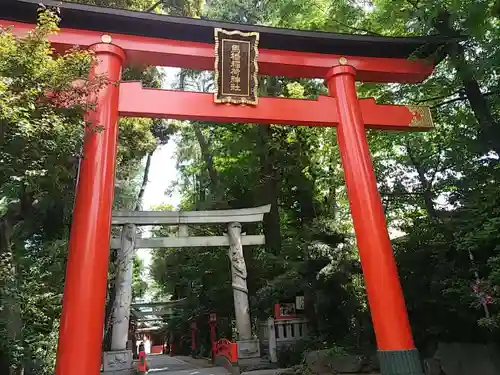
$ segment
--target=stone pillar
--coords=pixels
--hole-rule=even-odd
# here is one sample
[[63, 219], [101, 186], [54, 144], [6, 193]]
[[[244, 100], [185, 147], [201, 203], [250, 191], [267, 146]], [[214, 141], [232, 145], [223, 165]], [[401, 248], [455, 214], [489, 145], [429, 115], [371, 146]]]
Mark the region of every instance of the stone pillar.
[[133, 351], [127, 348], [127, 344], [129, 333], [129, 326], [130, 310], [132, 299], [133, 257], [135, 253], [136, 231], [136, 225], [132, 224], [127, 224], [122, 227], [121, 236], [121, 245], [117, 257], [116, 284], [116, 297], [113, 305], [112, 316], [113, 328], [112, 326], [111, 347], [111, 351], [103, 353], [103, 367], [104, 373], [113, 374], [120, 374], [127, 375], [133, 373]]
[[229, 248], [229, 257], [231, 262], [232, 284], [234, 301], [236, 324], [238, 332], [238, 340], [249, 340], [252, 338], [251, 331], [251, 324], [250, 320], [248, 296], [247, 281], [246, 283], [247, 275], [246, 265], [244, 259], [241, 238], [241, 223], [233, 222], [228, 224]]
[[247, 281], [247, 272], [243, 252], [241, 237], [241, 224], [236, 222], [228, 223], [229, 251], [229, 256], [231, 263], [232, 283], [235, 311], [236, 324], [238, 333], [237, 345], [238, 351], [238, 361], [260, 357], [260, 346], [259, 341], [252, 338], [250, 314], [249, 309]]
[[121, 350], [125, 350], [128, 338], [129, 327], [130, 309], [132, 298], [133, 261], [135, 252], [136, 232], [136, 225], [132, 224], [127, 224], [122, 227], [121, 238], [121, 244], [117, 259], [116, 290], [116, 296], [113, 307], [112, 318], [113, 323], [111, 349], [112, 351]]

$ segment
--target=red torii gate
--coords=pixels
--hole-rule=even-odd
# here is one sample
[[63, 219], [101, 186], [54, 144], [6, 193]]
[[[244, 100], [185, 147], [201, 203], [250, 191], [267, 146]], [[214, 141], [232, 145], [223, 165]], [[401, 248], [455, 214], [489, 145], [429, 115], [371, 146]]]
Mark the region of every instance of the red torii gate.
[[[105, 74], [113, 83], [100, 90], [95, 111], [89, 112], [86, 119], [103, 127], [101, 132], [90, 132], [86, 135], [73, 216], [56, 369], [56, 375], [95, 375], [99, 373], [107, 273], [117, 145], [118, 117], [126, 116], [231, 122], [318, 126], [337, 126], [339, 144], [356, 235], [379, 352], [383, 375], [422, 374], [419, 356], [414, 344], [377, 186], [365, 133], [366, 128], [407, 131], [425, 130], [431, 125], [430, 114], [427, 108], [376, 104], [373, 99], [358, 99], [354, 81], [419, 83], [433, 71], [433, 63], [425, 59], [449, 40], [432, 37], [397, 38], [310, 32], [241, 25], [104, 8], [45, 0], [46, 5], [60, 7], [63, 28], [50, 39], [55, 49], [60, 53], [76, 45], [93, 50], [101, 62], [92, 68], [91, 76]], [[240, 106], [215, 104], [212, 94], [146, 89], [136, 82], [118, 84], [123, 64], [144, 64], [208, 70], [214, 70], [214, 28], [233, 29], [258, 32], [260, 36], [258, 61], [260, 74], [267, 75], [324, 79], [331, 95], [317, 100], [300, 100], [277, 98], [260, 98], [258, 106]], [[12, 27], [13, 32], [20, 37], [33, 29], [39, 0], [4, 0], [0, 12], [0, 27]], [[416, 50], [421, 54], [419, 59], [409, 58]]]

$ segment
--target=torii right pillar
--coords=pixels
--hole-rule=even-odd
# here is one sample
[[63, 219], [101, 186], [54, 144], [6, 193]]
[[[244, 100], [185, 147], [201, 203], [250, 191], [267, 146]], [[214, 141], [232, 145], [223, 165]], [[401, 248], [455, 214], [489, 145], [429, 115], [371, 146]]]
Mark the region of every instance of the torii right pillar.
[[423, 375], [422, 368], [418, 352], [414, 344], [405, 303], [386, 224], [383, 208], [377, 186], [364, 126], [355, 86], [356, 69], [343, 60], [344, 65], [333, 66], [327, 74], [325, 82], [328, 87], [330, 95], [336, 98], [339, 120], [337, 135], [356, 237], [377, 344], [382, 375]]

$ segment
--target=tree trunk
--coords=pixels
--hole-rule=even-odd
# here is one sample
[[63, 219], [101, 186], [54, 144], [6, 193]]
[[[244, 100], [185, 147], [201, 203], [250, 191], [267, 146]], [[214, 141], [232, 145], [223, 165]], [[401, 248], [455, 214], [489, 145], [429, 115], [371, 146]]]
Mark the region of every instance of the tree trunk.
[[269, 213], [263, 217], [263, 227], [266, 240], [266, 247], [270, 253], [277, 255], [281, 252], [282, 243], [280, 225], [280, 219], [278, 207], [278, 180], [277, 173], [273, 165], [274, 161], [273, 154], [269, 149], [269, 145], [272, 135], [272, 129], [270, 125], [264, 125], [258, 125], [257, 149], [259, 154], [261, 168], [260, 169], [260, 178], [261, 188], [257, 191], [258, 196], [256, 200], [262, 205], [271, 204], [271, 209]]
[[416, 170], [418, 175], [419, 181], [422, 187], [422, 193], [427, 214], [434, 222], [438, 223], [439, 219], [438, 215], [433, 202], [434, 196], [432, 189], [432, 180], [430, 183], [425, 176], [425, 172], [419, 160], [414, 156], [411, 148], [409, 142], [406, 143], [407, 154], [409, 158]]
[[[0, 369], [1, 374], [23, 375], [24, 371], [24, 344], [22, 336], [22, 314], [19, 296], [19, 291], [18, 278], [16, 264], [11, 247], [11, 241], [13, 226], [8, 214], [0, 220], [0, 261], [2, 264], [1, 276], [2, 280], [1, 301], [2, 308], [0, 317], [3, 321], [7, 337], [3, 344], [6, 346], [6, 358], [2, 358], [0, 363], [4, 367]], [[16, 361], [14, 361], [9, 350], [16, 350]], [[22, 353], [18, 352], [18, 348], [22, 348]]]
[[149, 176], [149, 173], [152, 157], [153, 156], [155, 149], [147, 154], [147, 156], [145, 168], [143, 178], [139, 192], [136, 204], [135, 211], [138, 211], [142, 209], [142, 202], [146, 187], [147, 187], [148, 180]]
[[199, 123], [195, 122], [191, 122], [200, 147], [201, 153], [206, 165], [207, 171], [208, 172], [211, 184], [211, 189], [212, 197], [214, 201], [220, 203], [225, 196], [221, 190], [218, 175], [213, 162], [213, 158], [210, 152], [209, 145], [204, 135], [203, 134]]
[[465, 93], [470, 104], [472, 110], [480, 126], [479, 138], [483, 144], [492, 149], [500, 156], [500, 138], [499, 136], [500, 128], [498, 123], [494, 117], [486, 97], [482, 93], [478, 81], [475, 79], [473, 71], [466, 61], [463, 47], [457, 43], [453, 43], [450, 49], [450, 56], [452, 64], [457, 71], [463, 84]]
[[[7, 358], [0, 358], [0, 374], [22, 375], [24, 372], [24, 350], [22, 312], [19, 291], [17, 263], [11, 247], [12, 234], [15, 226], [19, 224], [32, 213], [34, 198], [32, 193], [27, 193], [23, 186], [20, 194], [18, 203], [8, 207], [7, 212], [0, 219], [0, 264], [3, 268], [0, 272], [0, 279], [3, 285], [0, 291], [0, 299], [2, 310], [0, 307], [0, 317], [4, 322], [8, 341], [3, 344], [7, 345], [2, 354], [7, 355]], [[17, 358], [16, 369], [12, 365], [11, 351], [15, 345], [21, 349], [21, 353], [17, 353]]]
[[[2, 218], [0, 222], [0, 259], [2, 267], [0, 275], [0, 280], [2, 280], [2, 289], [0, 289], [0, 305], [2, 306], [7, 305], [7, 296], [6, 296], [8, 276], [5, 269], [8, 264], [8, 254], [10, 251], [10, 239], [8, 227], [9, 227], [7, 219]], [[7, 337], [2, 337], [2, 343], [0, 343], [0, 374], [10, 374], [10, 362], [9, 343], [4, 339]], [[9, 314], [8, 309], [2, 309], [0, 312], [0, 317], [1, 325], [6, 328], [9, 327]]]
[[[297, 188], [296, 193], [300, 208], [299, 219], [299, 224], [303, 232], [303, 238], [309, 241], [309, 235], [316, 216], [314, 194], [314, 181], [309, 178], [302, 172], [297, 175], [295, 184]], [[317, 319], [315, 308], [315, 295], [314, 284], [316, 280], [316, 273], [312, 272], [307, 272], [308, 284], [304, 291], [305, 314], [307, 319], [310, 330], [316, 333], [318, 328]], [[308, 154], [308, 150], [304, 149], [303, 145], [307, 145], [307, 139], [305, 139], [305, 135], [301, 129], [296, 129], [297, 139], [297, 143], [295, 149], [300, 170], [310, 164], [310, 158]], [[303, 246], [303, 255], [306, 262], [310, 261], [310, 256], [308, 246]]]
[[[479, 83], [475, 77], [473, 70], [466, 60], [464, 47], [457, 41], [451, 41], [448, 45], [448, 51], [452, 65], [456, 70], [463, 84], [464, 90], [473, 112], [480, 126], [479, 136], [482, 144], [493, 150], [500, 156], [500, 127], [494, 116], [486, 97], [482, 94]], [[448, 37], [455, 37], [461, 34], [452, 27], [450, 12], [442, 10], [434, 21], [434, 28], [442, 35]]]
[[[271, 126], [266, 124], [259, 124], [257, 127], [257, 138], [256, 142], [258, 155], [260, 160], [260, 174], [259, 181], [261, 186], [257, 191], [256, 202], [262, 205], [271, 204], [271, 211], [263, 218], [263, 228], [266, 239], [266, 250], [275, 255], [280, 254], [282, 245], [280, 221], [278, 200], [279, 190], [278, 184], [279, 178], [278, 173], [274, 166], [276, 159], [274, 151], [271, 148], [273, 130]], [[261, 77], [259, 83], [259, 94], [263, 96], [277, 96], [279, 95], [276, 77], [269, 77], [265, 78]]]

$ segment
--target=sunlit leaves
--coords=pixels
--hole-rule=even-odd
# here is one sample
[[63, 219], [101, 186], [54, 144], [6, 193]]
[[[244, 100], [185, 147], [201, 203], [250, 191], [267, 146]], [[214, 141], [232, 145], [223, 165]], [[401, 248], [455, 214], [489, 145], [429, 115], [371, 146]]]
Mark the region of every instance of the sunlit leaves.
[[[2, 261], [0, 268], [0, 364], [21, 370], [25, 366], [25, 374], [45, 375], [53, 373], [67, 246], [67, 241], [84, 130], [83, 112], [93, 107], [90, 97], [107, 81], [101, 77], [88, 81], [88, 73], [94, 57], [90, 52], [74, 49], [63, 55], [53, 53], [47, 36], [57, 31], [58, 15], [53, 11], [45, 10], [39, 13], [39, 26], [24, 39], [16, 39], [8, 28], [0, 30], [0, 251]], [[166, 139], [159, 125], [155, 130], [159, 140], [152, 135], [153, 120], [133, 120], [124, 122], [120, 130], [120, 144], [118, 155], [118, 178], [131, 178], [127, 185], [133, 200], [137, 200], [137, 190], [131, 180], [140, 170], [140, 162], [144, 155]], [[118, 182], [117, 197], [118, 207], [124, 201], [121, 186]], [[150, 73], [147, 85], [155, 86], [155, 75]], [[138, 280], [136, 291], [141, 294], [144, 288]], [[0, 372], [9, 374], [9, 368], [1, 367]]]
[[[479, 127], [464, 94], [462, 80], [448, 60], [444, 60], [436, 68], [432, 76], [420, 85], [385, 85], [359, 84], [359, 97], [374, 96], [379, 103], [430, 105], [436, 127], [430, 132], [413, 134], [370, 132], [368, 136], [381, 197], [392, 234], [402, 235], [395, 247], [412, 320], [415, 324], [417, 341], [437, 334], [453, 339], [459, 338], [456, 327], [478, 328], [478, 318], [484, 328], [490, 321], [480, 320], [482, 312], [474, 303], [470, 290], [477, 269], [481, 278], [498, 284], [498, 248], [493, 245], [498, 239], [498, 161], [494, 152], [485, 156], [478, 141]], [[495, 8], [495, 1], [421, 0], [376, 0], [372, 1], [320, 0], [254, 1], [248, 0], [243, 2], [211, 1], [207, 14], [213, 18], [302, 29], [396, 36], [427, 35], [437, 34], [436, 21], [447, 11], [451, 17], [451, 24], [456, 32], [469, 37], [463, 42], [467, 62], [494, 113], [498, 113], [498, 68], [500, 59], [498, 18], [490, 16]], [[283, 239], [280, 257], [255, 250], [250, 262], [257, 277], [266, 279], [270, 284], [261, 287], [252, 301], [258, 305], [257, 314], [265, 312], [270, 299], [286, 295], [286, 286], [291, 285], [291, 290], [301, 283], [296, 274], [297, 267], [312, 250], [311, 241], [315, 230], [328, 228], [352, 234], [349, 209], [334, 129], [273, 127], [264, 149], [272, 156], [272, 175], [278, 176], [280, 227]], [[256, 204], [263, 181], [260, 172], [263, 167], [258, 148], [257, 127], [252, 125], [199, 124], [210, 145], [211, 156], [226, 195], [235, 206], [248, 207]], [[178, 157], [181, 176], [179, 184], [184, 195], [183, 208], [210, 207], [210, 181], [193, 132], [187, 125], [181, 128]], [[276, 77], [271, 79], [263, 78], [261, 88], [269, 94], [295, 98], [315, 97], [324, 90], [319, 82], [303, 80], [297, 81]], [[357, 297], [350, 314], [360, 314], [366, 306], [359, 275], [353, 274], [350, 282], [329, 273], [325, 284], [350, 290]], [[342, 316], [347, 310], [332, 306], [333, 297], [321, 296], [320, 306], [328, 306], [330, 314]], [[194, 253], [186, 262], [201, 272], [203, 262]], [[456, 311], [457, 319], [440, 318], [443, 311]], [[498, 317], [495, 302], [499, 291], [494, 289], [492, 319]], [[186, 282], [181, 270], [175, 270], [177, 279], [168, 283]], [[171, 253], [164, 257], [174, 262], [180, 261], [177, 254]], [[303, 225], [312, 211], [313, 224]], [[470, 260], [469, 251], [474, 255], [474, 262]], [[464, 333], [463, 339], [472, 339]]]

